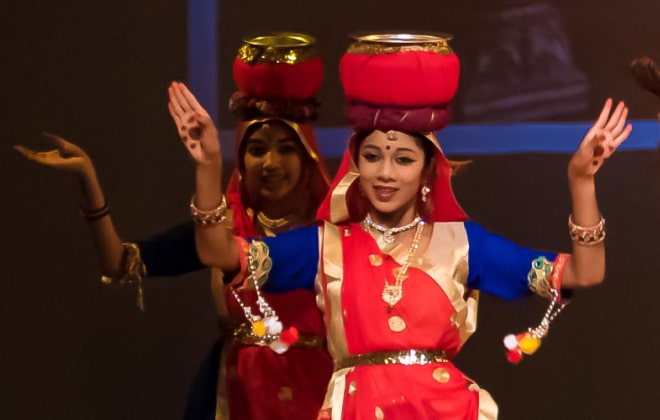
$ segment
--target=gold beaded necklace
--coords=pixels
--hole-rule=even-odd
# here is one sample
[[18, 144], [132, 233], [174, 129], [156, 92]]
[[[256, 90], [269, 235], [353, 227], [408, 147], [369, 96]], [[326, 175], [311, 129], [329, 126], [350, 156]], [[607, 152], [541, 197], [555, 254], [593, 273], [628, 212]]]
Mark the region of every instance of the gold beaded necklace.
[[[395, 278], [395, 284], [390, 284], [385, 278], [385, 283], [381, 295], [382, 300], [388, 305], [388, 312], [403, 298], [403, 291], [402, 287], [403, 283], [408, 277], [408, 270], [414, 255], [419, 247], [420, 242], [425, 225], [425, 221], [418, 216], [411, 223], [400, 228], [394, 228], [389, 231], [398, 230], [393, 233], [398, 233], [416, 226], [416, 230], [410, 247], [403, 263], [400, 267], [396, 267], [393, 271]], [[364, 222], [366, 228], [375, 227], [375, 224], [368, 215]], [[375, 229], [382, 233], [382, 229]]]

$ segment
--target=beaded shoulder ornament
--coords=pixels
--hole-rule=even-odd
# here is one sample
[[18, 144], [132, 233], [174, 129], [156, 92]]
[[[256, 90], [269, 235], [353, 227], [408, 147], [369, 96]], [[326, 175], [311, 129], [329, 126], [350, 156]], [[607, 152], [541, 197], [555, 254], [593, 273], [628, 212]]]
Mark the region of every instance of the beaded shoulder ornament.
[[258, 312], [253, 314], [253, 307], [244, 303], [235, 289], [231, 288], [232, 293], [237, 302], [243, 310], [246, 318], [250, 324], [250, 330], [239, 329], [240, 333], [249, 335], [256, 345], [267, 346], [280, 355], [287, 351], [290, 346], [298, 340], [298, 331], [294, 326], [284, 330], [283, 325], [275, 311], [264, 298], [260, 290], [260, 285], [265, 283], [273, 263], [269, 255], [269, 248], [263, 241], [252, 241], [249, 245], [247, 251], [247, 266], [250, 272], [249, 280], [256, 291]]
[[510, 363], [517, 364], [521, 361], [524, 355], [529, 355], [534, 354], [541, 344], [541, 340], [547, 335], [551, 322], [556, 318], [568, 302], [562, 302], [559, 290], [555, 287], [556, 281], [556, 277], [568, 260], [568, 256], [564, 254], [559, 254], [556, 261], [552, 263], [542, 256], [534, 259], [527, 277], [529, 288], [537, 294], [550, 300], [549, 305], [539, 325], [534, 328], [530, 328], [525, 332], [517, 334], [509, 334], [504, 339], [504, 345], [507, 350], [507, 359]]

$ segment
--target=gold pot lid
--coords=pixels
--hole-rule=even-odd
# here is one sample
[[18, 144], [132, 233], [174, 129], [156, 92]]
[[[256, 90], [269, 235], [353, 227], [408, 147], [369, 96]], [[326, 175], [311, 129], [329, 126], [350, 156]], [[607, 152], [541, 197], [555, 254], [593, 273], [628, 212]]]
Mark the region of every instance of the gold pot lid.
[[351, 35], [353, 42], [348, 48], [347, 53], [352, 54], [382, 54], [415, 51], [425, 51], [434, 52], [440, 54], [452, 54], [453, 52], [448, 43], [452, 39], [452, 35], [441, 33], [399, 33], [383, 32], [381, 33], [362, 33]]
[[243, 39], [243, 43], [238, 52], [238, 57], [248, 64], [269, 63], [277, 63], [296, 64], [317, 57], [318, 55], [314, 47], [316, 41], [315, 38], [307, 34], [291, 32], [274, 32], [271, 33], [248, 37]]

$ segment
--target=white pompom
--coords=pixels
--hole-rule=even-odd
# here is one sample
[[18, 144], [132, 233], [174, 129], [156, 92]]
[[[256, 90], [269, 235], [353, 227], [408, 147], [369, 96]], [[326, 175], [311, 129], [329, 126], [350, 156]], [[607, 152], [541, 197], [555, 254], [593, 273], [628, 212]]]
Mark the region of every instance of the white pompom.
[[278, 319], [273, 317], [270, 317], [265, 320], [265, 326], [269, 335], [277, 335], [281, 333], [283, 329], [283, 325], [282, 324]]
[[505, 337], [504, 338], [503, 342], [505, 347], [509, 350], [514, 350], [518, 348], [519, 347], [517, 339], [515, 335], [514, 334], [510, 334]]
[[279, 340], [275, 340], [269, 344], [269, 346], [272, 350], [278, 354], [282, 354], [287, 351], [289, 346], [285, 343], [284, 343]]

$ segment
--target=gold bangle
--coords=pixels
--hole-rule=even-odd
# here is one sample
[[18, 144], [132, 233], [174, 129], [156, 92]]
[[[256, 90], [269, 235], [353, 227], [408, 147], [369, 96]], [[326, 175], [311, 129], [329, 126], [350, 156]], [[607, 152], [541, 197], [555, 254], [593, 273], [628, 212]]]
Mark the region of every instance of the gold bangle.
[[569, 215], [568, 222], [569, 234], [572, 241], [580, 245], [590, 246], [598, 244], [604, 241], [606, 235], [605, 224], [605, 219], [601, 216], [598, 224], [590, 227], [584, 227], [575, 224], [572, 219], [572, 215]]
[[197, 208], [194, 203], [195, 199], [194, 194], [190, 202], [190, 210], [192, 219], [196, 224], [207, 225], [213, 225], [223, 223], [226, 219], [225, 215], [227, 208], [227, 203], [226, 198], [223, 194], [221, 202], [217, 207], [209, 211], [204, 211]]

